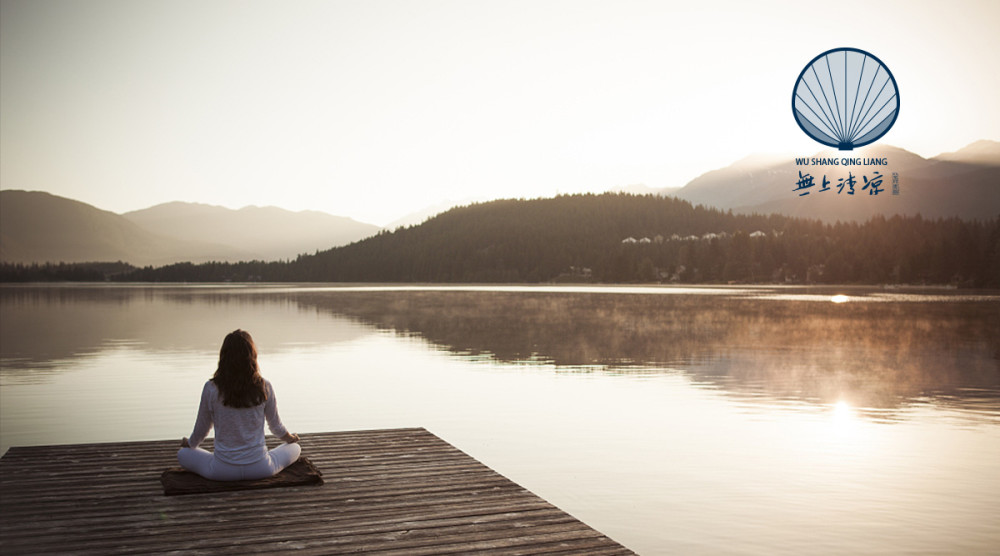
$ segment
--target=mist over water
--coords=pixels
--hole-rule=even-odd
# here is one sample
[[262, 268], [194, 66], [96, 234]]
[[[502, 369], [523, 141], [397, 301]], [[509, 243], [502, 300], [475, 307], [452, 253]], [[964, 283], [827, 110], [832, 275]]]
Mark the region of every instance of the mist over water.
[[0, 286], [0, 451], [16, 445], [180, 438], [192, 428], [201, 385], [212, 374], [223, 335], [237, 327], [251, 331], [259, 347], [262, 371], [275, 385], [283, 420], [295, 432], [422, 426], [641, 554], [823, 554], [992, 553], [1000, 543], [997, 521], [1000, 481], [1000, 296], [947, 290], [883, 290], [871, 288], [454, 287], [192, 286], [57, 286]]

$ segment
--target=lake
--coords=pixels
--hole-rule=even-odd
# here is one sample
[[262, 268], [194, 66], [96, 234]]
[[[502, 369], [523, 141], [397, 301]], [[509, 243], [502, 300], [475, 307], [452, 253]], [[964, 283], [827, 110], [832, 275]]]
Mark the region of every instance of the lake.
[[202, 385], [213, 373], [223, 336], [238, 327], [250, 331], [259, 347], [262, 373], [274, 383], [283, 422], [295, 433], [421, 426], [640, 554], [997, 554], [1000, 543], [1000, 293], [937, 289], [729, 287], [190, 285], [102, 285], [0, 286], [0, 446], [175, 439], [191, 433]]

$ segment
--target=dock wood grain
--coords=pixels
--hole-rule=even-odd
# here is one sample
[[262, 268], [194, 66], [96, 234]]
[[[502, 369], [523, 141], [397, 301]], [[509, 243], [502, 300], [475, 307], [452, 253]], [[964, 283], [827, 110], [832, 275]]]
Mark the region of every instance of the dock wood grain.
[[629, 550], [513, 482], [429, 432], [420, 428], [302, 434], [303, 451], [324, 474], [325, 485], [164, 497], [159, 479], [163, 469], [176, 465], [177, 440], [11, 448], [0, 460], [0, 554], [121, 554], [144, 553], [227, 554], [294, 552], [298, 554], [335, 554], [358, 553], [411, 555], [434, 554], [633, 554]]

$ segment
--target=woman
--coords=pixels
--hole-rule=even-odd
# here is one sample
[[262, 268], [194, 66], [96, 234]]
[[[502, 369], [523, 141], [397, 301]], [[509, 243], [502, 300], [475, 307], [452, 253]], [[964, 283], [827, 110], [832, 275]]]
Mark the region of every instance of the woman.
[[[208, 479], [225, 481], [258, 479], [273, 476], [298, 459], [301, 451], [298, 435], [290, 433], [282, 424], [278, 415], [273, 387], [259, 372], [256, 347], [248, 332], [237, 330], [226, 336], [220, 351], [218, 367], [212, 379], [205, 383], [194, 429], [190, 437], [182, 439], [178, 457], [181, 466]], [[285, 443], [269, 451], [265, 442], [264, 425], [265, 419], [271, 432], [282, 439]], [[198, 447], [214, 424], [215, 430], [214, 454]]]

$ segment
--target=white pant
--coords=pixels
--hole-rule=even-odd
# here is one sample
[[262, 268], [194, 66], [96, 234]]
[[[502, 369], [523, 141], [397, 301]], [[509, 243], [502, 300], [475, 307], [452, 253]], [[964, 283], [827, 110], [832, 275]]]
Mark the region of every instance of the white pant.
[[267, 452], [266, 456], [254, 463], [241, 465], [226, 463], [216, 458], [213, 453], [201, 448], [181, 448], [177, 455], [180, 465], [186, 469], [211, 480], [225, 481], [262, 479], [273, 476], [298, 459], [302, 449], [298, 443], [285, 443]]

